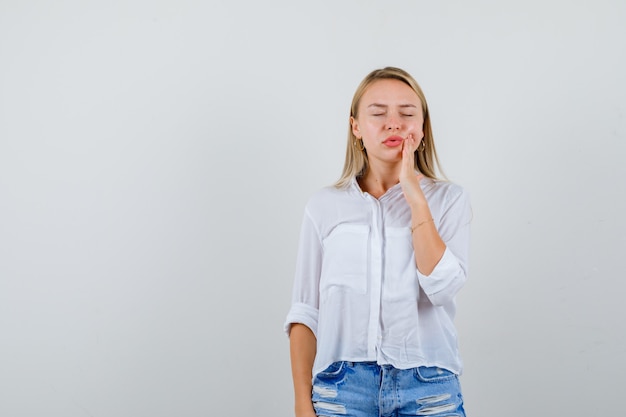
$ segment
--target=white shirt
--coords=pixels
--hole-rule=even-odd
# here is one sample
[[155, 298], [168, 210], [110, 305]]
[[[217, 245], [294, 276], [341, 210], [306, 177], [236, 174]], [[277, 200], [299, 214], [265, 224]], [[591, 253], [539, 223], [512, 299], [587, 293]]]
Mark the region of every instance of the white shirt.
[[311, 329], [317, 340], [317, 351], [313, 369], [313, 376], [336, 361], [375, 361], [380, 364], [389, 364], [401, 370], [421, 366], [436, 366], [461, 374], [462, 366], [458, 351], [456, 331], [453, 322], [456, 310], [455, 296], [466, 280], [467, 274], [471, 210], [467, 193], [456, 184], [424, 178], [421, 184], [439, 233], [446, 245], [444, 254], [430, 275], [422, 275], [416, 267], [410, 227], [412, 215], [398, 183], [378, 199], [361, 191], [355, 178], [348, 188], [327, 187], [314, 194], [306, 205], [296, 266], [292, 305], [284, 327], [288, 334], [291, 323], [302, 323]]

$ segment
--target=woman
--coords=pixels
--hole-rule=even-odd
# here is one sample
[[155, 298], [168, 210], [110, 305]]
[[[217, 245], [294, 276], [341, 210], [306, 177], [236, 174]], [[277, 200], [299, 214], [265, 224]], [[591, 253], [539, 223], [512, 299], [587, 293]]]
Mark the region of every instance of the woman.
[[462, 369], [453, 322], [456, 310], [455, 297], [467, 278], [470, 212], [469, 198], [460, 186], [436, 179], [437, 160], [426, 99], [416, 81], [402, 69], [388, 67], [371, 73], [358, 86], [352, 101], [346, 158], [342, 176], [335, 186], [325, 188], [313, 195], [307, 204], [301, 232], [292, 305], [285, 326], [289, 335], [297, 417], [328, 416], [465, 416], [458, 378]]

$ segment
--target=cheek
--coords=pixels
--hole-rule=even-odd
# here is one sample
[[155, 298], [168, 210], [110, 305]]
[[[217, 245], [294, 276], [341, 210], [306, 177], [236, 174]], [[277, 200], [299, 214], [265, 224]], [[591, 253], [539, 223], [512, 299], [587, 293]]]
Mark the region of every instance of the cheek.
[[424, 137], [423, 128], [423, 124], [417, 123], [416, 123], [410, 127], [410, 131], [413, 132], [414, 132], [414, 137], [417, 139], [421, 139]]
[[378, 123], [368, 121], [368, 122], [362, 124], [361, 127], [361, 132], [365, 134], [376, 134], [381, 128]]

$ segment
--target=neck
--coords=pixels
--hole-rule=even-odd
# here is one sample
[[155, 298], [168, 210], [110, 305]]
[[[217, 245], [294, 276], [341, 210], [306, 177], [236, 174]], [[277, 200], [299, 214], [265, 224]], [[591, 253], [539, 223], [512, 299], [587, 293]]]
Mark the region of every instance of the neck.
[[387, 192], [391, 188], [399, 182], [400, 164], [394, 164], [394, 165], [374, 167], [370, 166], [365, 173], [359, 180], [359, 184], [362, 190], [377, 198], [378, 198]]

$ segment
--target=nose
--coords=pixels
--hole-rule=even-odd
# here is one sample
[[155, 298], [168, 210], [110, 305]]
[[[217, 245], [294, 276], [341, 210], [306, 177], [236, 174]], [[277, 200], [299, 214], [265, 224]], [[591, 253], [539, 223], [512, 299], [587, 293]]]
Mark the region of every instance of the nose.
[[387, 119], [386, 124], [387, 130], [399, 130], [400, 128], [400, 121], [398, 117], [394, 115], [389, 115]]

